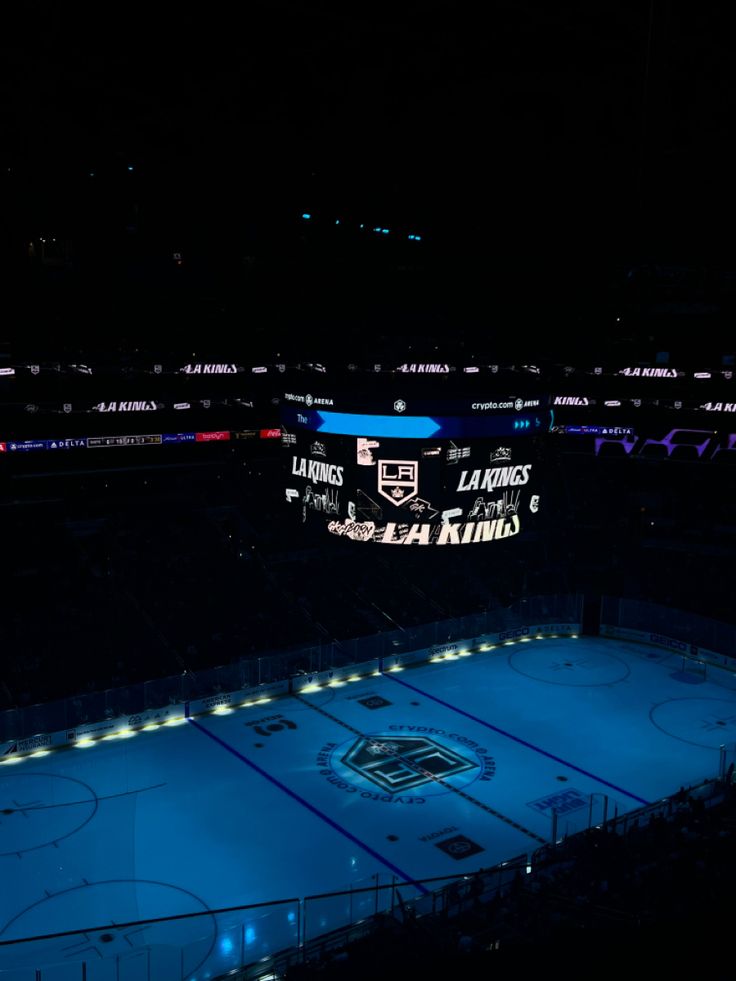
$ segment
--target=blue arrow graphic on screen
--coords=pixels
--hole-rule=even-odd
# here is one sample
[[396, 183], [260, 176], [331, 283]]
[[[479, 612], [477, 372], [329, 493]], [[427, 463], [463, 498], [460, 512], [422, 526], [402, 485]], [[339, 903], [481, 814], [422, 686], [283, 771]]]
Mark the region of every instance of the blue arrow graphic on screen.
[[315, 414], [320, 418], [316, 431], [345, 435], [406, 438], [422, 439], [433, 435], [440, 430], [441, 425], [431, 417], [423, 416], [393, 416], [320, 411]]

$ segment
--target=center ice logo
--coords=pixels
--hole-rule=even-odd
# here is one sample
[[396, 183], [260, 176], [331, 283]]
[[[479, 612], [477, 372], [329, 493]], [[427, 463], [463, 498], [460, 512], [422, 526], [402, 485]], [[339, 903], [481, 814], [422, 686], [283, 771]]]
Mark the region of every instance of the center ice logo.
[[343, 764], [386, 792], [396, 794], [419, 787], [440, 778], [445, 778], [472, 769], [478, 768], [479, 764], [465, 758], [455, 751], [429, 738], [421, 737], [390, 736], [385, 738], [364, 736], [358, 739], [342, 758]]

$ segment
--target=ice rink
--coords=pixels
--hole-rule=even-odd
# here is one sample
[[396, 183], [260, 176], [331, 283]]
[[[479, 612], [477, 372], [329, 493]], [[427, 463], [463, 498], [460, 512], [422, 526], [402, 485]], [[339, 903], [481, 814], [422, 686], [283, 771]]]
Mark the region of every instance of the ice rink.
[[[374, 911], [372, 892], [303, 902], [318, 894], [395, 884], [407, 898], [424, 890], [406, 882], [475, 871], [533, 851], [552, 839], [627, 812], [718, 775], [722, 750], [736, 743], [736, 694], [710, 668], [706, 676], [686, 669], [682, 657], [658, 648], [602, 638], [544, 638], [362, 678], [112, 738], [0, 765], [0, 942], [63, 933], [47, 940], [0, 945], [0, 980], [22, 981], [42, 979], [175, 977], [202, 981]], [[265, 904], [250, 911], [211, 912], [244, 904]], [[174, 916], [170, 922], [141, 924], [141, 920]]]

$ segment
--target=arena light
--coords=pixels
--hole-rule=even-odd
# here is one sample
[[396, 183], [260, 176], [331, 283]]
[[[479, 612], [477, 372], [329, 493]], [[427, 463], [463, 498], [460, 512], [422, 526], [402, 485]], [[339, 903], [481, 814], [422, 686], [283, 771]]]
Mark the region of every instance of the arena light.
[[160, 722], [156, 723], [151, 723], [147, 724], [142, 727], [142, 731], [154, 731], [158, 730], [163, 723]]
[[224, 705], [219, 705], [213, 710], [212, 714], [221, 715], [232, 714], [233, 710], [230, 706]]
[[530, 642], [531, 638], [527, 637], [523, 637], [519, 639], [523, 642], [526, 643], [526, 642]]
[[398, 664], [396, 664], [389, 668], [389, 671], [393, 672], [402, 671], [403, 667]]
[[40, 749], [33, 752], [28, 756], [35, 757], [42, 757], [50, 754], [50, 750], [44, 749]]
[[571, 639], [578, 639], [580, 635], [576, 634], [572, 634], [570, 635]]
[[114, 735], [120, 738], [130, 738], [136, 735], [137, 731], [129, 728], [125, 728], [120, 730]]
[[257, 700], [253, 703], [257, 705], [260, 704], [264, 704], [268, 703], [272, 701], [272, 698], [268, 697], [261, 697], [261, 698]]
[[177, 726], [182, 724], [187, 720], [183, 717], [179, 717], [177, 718], [172, 718], [166, 721], [163, 725], [170, 726]]
[[320, 686], [316, 683], [312, 683], [301, 689], [301, 693], [312, 693], [316, 692], [320, 690]]
[[458, 652], [458, 656], [463, 657], [469, 656], [474, 652], [472, 651], [467, 649], [463, 649]]
[[78, 748], [87, 748], [93, 746], [98, 741], [90, 738], [84, 738], [76, 741], [75, 746]]
[[17, 756], [11, 756], [4, 758], [1, 762], [8, 765], [15, 764], [19, 763], [23, 757]]
[[361, 680], [361, 676], [357, 675], [352, 675], [346, 680], [349, 682], [356, 682]]

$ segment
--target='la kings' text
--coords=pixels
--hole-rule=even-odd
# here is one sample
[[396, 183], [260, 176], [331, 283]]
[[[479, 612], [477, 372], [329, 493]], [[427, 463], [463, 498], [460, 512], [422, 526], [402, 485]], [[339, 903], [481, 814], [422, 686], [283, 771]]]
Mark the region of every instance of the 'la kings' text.
[[532, 464], [482, 469], [478, 469], [471, 471], [462, 471], [458, 485], [457, 491], [481, 490], [490, 490], [500, 487], [525, 485], [528, 481]]
[[316, 483], [326, 483], [336, 486], [343, 486], [343, 467], [317, 460], [302, 458], [294, 456], [292, 460], [292, 474], [299, 476]]

